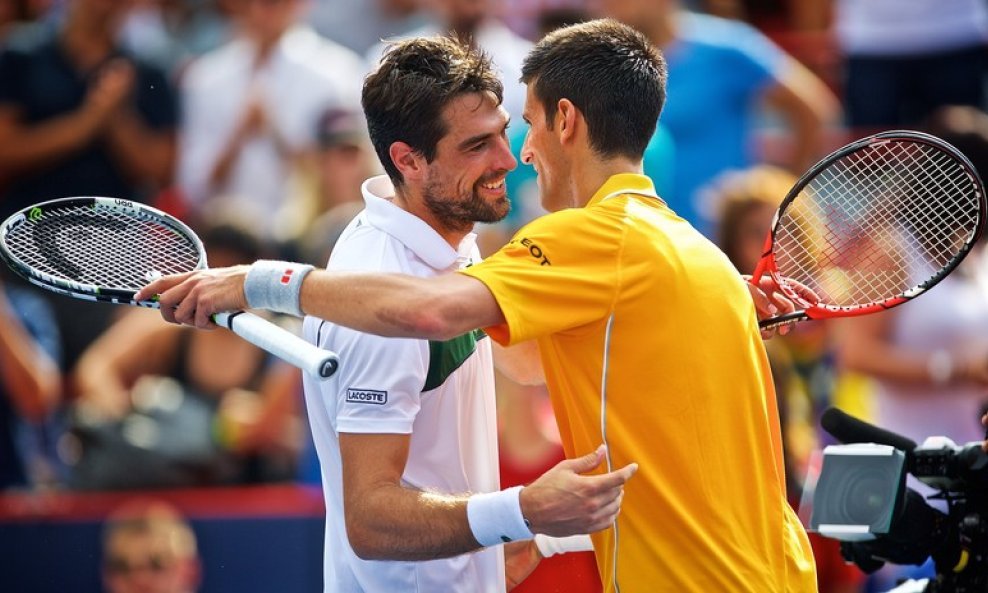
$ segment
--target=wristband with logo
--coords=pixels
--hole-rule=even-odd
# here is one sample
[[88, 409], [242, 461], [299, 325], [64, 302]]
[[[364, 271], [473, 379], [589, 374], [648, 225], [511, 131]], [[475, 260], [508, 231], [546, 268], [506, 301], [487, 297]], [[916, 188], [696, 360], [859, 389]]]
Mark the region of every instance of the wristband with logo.
[[315, 267], [311, 265], [281, 261], [259, 260], [250, 266], [244, 285], [245, 296], [249, 308], [261, 309], [303, 317], [304, 313], [300, 307], [300, 289], [305, 276]]
[[472, 495], [468, 500], [467, 507], [468, 522], [475, 539], [483, 546], [491, 546], [518, 540], [530, 539], [534, 536], [521, 512], [519, 496], [523, 486], [516, 486], [502, 491]]

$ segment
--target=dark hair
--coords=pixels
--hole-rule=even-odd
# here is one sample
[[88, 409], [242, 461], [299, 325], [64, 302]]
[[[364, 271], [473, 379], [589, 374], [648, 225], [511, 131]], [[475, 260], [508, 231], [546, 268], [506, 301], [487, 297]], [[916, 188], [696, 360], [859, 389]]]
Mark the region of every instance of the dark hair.
[[362, 104], [367, 120], [369, 134], [379, 159], [395, 186], [403, 184], [403, 178], [389, 156], [390, 146], [397, 141], [405, 142], [431, 162], [435, 157], [437, 144], [448, 131], [443, 117], [443, 109], [454, 99], [466, 93], [491, 93], [500, 105], [503, 98], [503, 86], [489, 57], [479, 50], [475, 50], [451, 37], [438, 36], [415, 38], [395, 43], [387, 49], [375, 71], [366, 77], [362, 92]]
[[586, 118], [591, 147], [603, 157], [624, 156], [640, 159], [655, 130], [664, 101], [667, 70], [664, 58], [645, 36], [636, 30], [611, 19], [600, 19], [558, 29], [550, 33], [538, 43], [524, 60], [521, 82], [534, 87], [534, 94], [542, 104], [547, 121], [550, 126], [560, 99], [569, 99]]

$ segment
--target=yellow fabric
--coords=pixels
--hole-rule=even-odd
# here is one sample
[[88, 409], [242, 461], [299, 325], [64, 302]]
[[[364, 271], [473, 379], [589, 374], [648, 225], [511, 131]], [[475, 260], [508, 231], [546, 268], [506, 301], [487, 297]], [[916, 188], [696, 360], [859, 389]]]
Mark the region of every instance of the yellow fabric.
[[623, 189], [655, 194], [648, 177], [625, 174], [611, 177], [585, 207], [552, 213], [524, 227], [503, 250], [463, 272], [486, 284], [499, 303], [508, 323], [486, 329], [493, 338], [504, 344], [537, 339], [566, 453], [570, 458], [594, 450], [602, 441], [602, 378], [606, 325], [614, 313], [606, 384], [606, 438], [614, 468], [636, 461], [641, 468], [628, 484], [617, 527], [593, 536], [605, 591], [635, 592], [803, 592], [816, 590], [814, 564], [806, 535], [785, 499], [779, 418], [768, 365], [749, 292], [724, 255], [657, 198], [633, 194], [604, 198]]

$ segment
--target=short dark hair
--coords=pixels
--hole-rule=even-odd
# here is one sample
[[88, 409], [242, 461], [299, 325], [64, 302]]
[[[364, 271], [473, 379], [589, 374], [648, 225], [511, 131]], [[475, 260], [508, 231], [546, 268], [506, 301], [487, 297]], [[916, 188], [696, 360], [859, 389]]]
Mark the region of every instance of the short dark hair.
[[599, 19], [558, 29], [545, 36], [533, 49], [524, 61], [521, 81], [530, 86], [534, 85], [534, 93], [543, 107], [547, 121], [550, 126], [560, 99], [568, 99], [580, 110], [587, 122], [591, 148], [603, 157], [624, 156], [640, 159], [654, 133], [666, 96], [667, 67], [661, 52], [641, 33], [612, 19]]
[[431, 162], [435, 157], [438, 143], [448, 131], [442, 117], [444, 108], [455, 98], [468, 93], [491, 93], [499, 105], [503, 99], [503, 85], [489, 57], [481, 51], [473, 49], [452, 37], [436, 36], [413, 38], [395, 43], [386, 50], [376, 70], [365, 78], [362, 93], [362, 105], [367, 119], [369, 135], [381, 163], [396, 186], [403, 184], [403, 177], [389, 156], [390, 146], [397, 141], [405, 142]]

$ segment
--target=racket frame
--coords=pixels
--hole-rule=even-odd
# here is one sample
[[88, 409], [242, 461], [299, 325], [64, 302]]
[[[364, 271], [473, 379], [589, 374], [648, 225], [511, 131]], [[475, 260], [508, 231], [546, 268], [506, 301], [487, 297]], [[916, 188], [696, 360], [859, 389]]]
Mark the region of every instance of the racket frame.
[[196, 233], [185, 223], [155, 208], [127, 200], [102, 197], [71, 197], [44, 202], [24, 209], [10, 216], [0, 227], [0, 256], [10, 269], [26, 280], [42, 288], [64, 295], [86, 300], [116, 304], [124, 304], [149, 308], [159, 308], [156, 301], [138, 301], [133, 298], [137, 291], [122, 287], [104, 287], [53, 276], [31, 267], [9, 250], [7, 235], [21, 225], [29, 223], [42, 216], [47, 209], [75, 207], [91, 207], [94, 211], [113, 212], [122, 212], [132, 217], [157, 223], [175, 230], [193, 243], [200, 256], [198, 264], [192, 269], [198, 270], [207, 268], [205, 248]]
[[[863, 315], [893, 308], [918, 296], [937, 284], [960, 264], [983, 234], [988, 216], [988, 208], [983, 181], [969, 159], [956, 148], [941, 139], [926, 133], [910, 130], [890, 130], [867, 136], [838, 148], [826, 156], [802, 175], [788, 192], [774, 215], [761, 257], [751, 277], [751, 283], [757, 286], [759, 279], [767, 273], [778, 289], [798, 307], [797, 311], [759, 321], [761, 329], [771, 329], [783, 324], [808, 319], [822, 319]], [[899, 295], [879, 302], [846, 306], [823, 303], [813, 303], [803, 298], [780, 273], [775, 260], [774, 247], [775, 240], [784, 212], [817, 176], [837, 161], [864, 148], [891, 142], [897, 140], [906, 140], [931, 146], [949, 155], [958, 162], [973, 182], [978, 196], [979, 212], [977, 224], [971, 236], [966, 238], [961, 248], [948, 263], [933, 276], [922, 283], [905, 291]]]
[[[95, 211], [122, 212], [132, 217], [157, 223], [183, 236], [192, 242], [199, 255], [199, 261], [191, 271], [207, 269], [207, 258], [205, 248], [197, 234], [186, 224], [174, 217], [153, 207], [127, 200], [104, 197], [70, 197], [43, 202], [26, 208], [10, 216], [0, 227], [0, 257], [12, 271], [34, 285], [59, 294], [90, 301], [129, 305], [155, 309], [161, 308], [156, 300], [134, 300], [135, 290], [124, 287], [103, 287], [54, 276], [40, 271], [30, 266], [8, 249], [7, 235], [21, 225], [31, 223], [43, 216], [47, 209], [74, 207], [92, 207]], [[336, 353], [315, 346], [281, 327], [251, 313], [235, 311], [214, 314], [212, 319], [216, 324], [227, 328], [253, 344], [274, 354], [317, 377], [324, 379], [334, 375], [339, 363]]]

